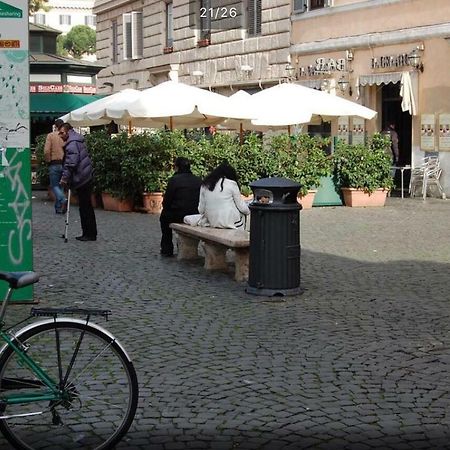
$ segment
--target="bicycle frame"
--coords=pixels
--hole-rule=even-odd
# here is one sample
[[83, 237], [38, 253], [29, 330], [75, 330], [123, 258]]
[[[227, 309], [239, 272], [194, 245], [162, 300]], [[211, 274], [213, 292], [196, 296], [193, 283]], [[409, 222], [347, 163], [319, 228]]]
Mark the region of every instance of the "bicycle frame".
[[[7, 344], [2, 348], [0, 353], [4, 351], [7, 346], [11, 347], [17, 355], [22, 363], [26, 365], [36, 376], [43, 384], [49, 388], [50, 392], [44, 394], [40, 393], [27, 393], [27, 395], [13, 394], [0, 396], [0, 404], [6, 405], [13, 404], [30, 403], [40, 401], [57, 401], [62, 399], [62, 394], [56, 382], [31, 358], [26, 353], [26, 352], [15, 344], [8, 334], [3, 331], [4, 324], [3, 320], [5, 313], [7, 304], [11, 297], [13, 289], [9, 288], [6, 294], [0, 313], [0, 338]], [[17, 388], [17, 385], [13, 386]]]

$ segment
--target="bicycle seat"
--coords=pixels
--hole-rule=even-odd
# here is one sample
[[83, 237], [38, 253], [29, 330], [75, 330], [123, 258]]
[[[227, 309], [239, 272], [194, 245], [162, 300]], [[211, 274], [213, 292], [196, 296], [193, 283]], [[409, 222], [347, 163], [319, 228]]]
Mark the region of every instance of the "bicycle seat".
[[0, 271], [0, 280], [3, 280], [9, 283], [9, 286], [14, 289], [20, 288], [26, 286], [33, 284], [39, 281], [39, 275], [35, 272], [31, 271], [15, 272], [4, 272]]

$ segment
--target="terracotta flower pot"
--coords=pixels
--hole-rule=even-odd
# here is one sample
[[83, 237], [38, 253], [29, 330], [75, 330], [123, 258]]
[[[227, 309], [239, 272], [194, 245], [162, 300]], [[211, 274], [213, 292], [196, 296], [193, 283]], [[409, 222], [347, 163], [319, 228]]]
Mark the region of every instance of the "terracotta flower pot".
[[381, 206], [384, 206], [386, 199], [388, 191], [387, 189], [378, 189], [371, 193], [367, 193], [360, 189], [350, 188], [342, 188], [345, 205], [351, 207]]
[[148, 213], [153, 214], [160, 214], [162, 210], [163, 194], [164, 193], [158, 192], [152, 192], [150, 193], [143, 193], [143, 204], [144, 208]]
[[315, 195], [317, 191], [318, 190], [309, 190], [307, 194], [303, 196], [299, 195], [298, 198], [299, 203], [302, 205], [302, 209], [311, 209], [313, 205]]
[[133, 211], [133, 199], [121, 199], [114, 197], [110, 194], [106, 193], [102, 193], [102, 198], [104, 209], [108, 211], [129, 212]]

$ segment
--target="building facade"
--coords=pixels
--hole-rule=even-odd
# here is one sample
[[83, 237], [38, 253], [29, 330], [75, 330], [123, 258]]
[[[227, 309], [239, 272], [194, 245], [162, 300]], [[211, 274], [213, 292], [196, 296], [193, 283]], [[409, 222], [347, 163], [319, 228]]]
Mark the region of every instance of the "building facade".
[[[30, 17], [30, 22], [37, 25], [47, 26], [59, 31], [63, 34], [67, 34], [74, 26], [80, 25], [84, 25], [88, 26], [94, 30], [96, 29], [96, 17], [93, 13], [94, 0], [72, 0], [68, 1], [56, 0], [48, 0], [49, 11], [40, 10]], [[92, 61], [96, 61], [96, 55], [91, 55], [85, 54], [82, 59]]]
[[246, 87], [255, 89], [275, 83], [281, 78], [286, 77], [286, 66], [289, 61], [291, 0], [246, 0], [239, 2], [232, 0], [215, 1], [211, 0], [174, 0], [170, 1], [150, 0], [145, 2], [124, 0], [96, 0], [93, 10], [97, 17], [97, 55], [99, 62], [109, 67], [99, 73], [98, 80], [100, 90], [106, 81], [114, 92], [127, 87], [143, 89], [171, 78], [190, 84], [212, 88], [217, 91], [227, 93]]
[[338, 118], [327, 124], [310, 126], [308, 130], [354, 142], [362, 142], [368, 134], [383, 130], [388, 123], [394, 123], [398, 131], [400, 144], [400, 165], [418, 164], [425, 155], [438, 153], [443, 167], [442, 183], [450, 196], [450, 10], [447, 0], [278, 0], [149, 0], [95, 0], [93, 11], [97, 18], [97, 58], [106, 68], [98, 74], [98, 92], [111, 93], [129, 87], [143, 89], [171, 78], [229, 95], [242, 88], [250, 92], [287, 80], [341, 95], [378, 111], [377, 118], [370, 121], [353, 118]]
[[73, 26], [80, 25], [86, 25], [95, 30], [96, 26], [96, 18], [92, 11], [94, 2], [94, 0], [72, 0], [68, 1], [56, 0], [49, 0], [47, 5], [50, 7], [49, 11], [40, 10], [32, 16], [31, 20], [34, 24], [47, 26], [65, 33], [69, 32]]
[[425, 2], [418, 0], [334, 0], [331, 7], [318, 10], [305, 10], [301, 7], [293, 12], [290, 54], [297, 79], [305, 82], [345, 88], [345, 96], [351, 100], [360, 102], [378, 112], [377, 118], [371, 121], [349, 120], [343, 119], [332, 124], [332, 135], [337, 136], [344, 130], [350, 130], [350, 138], [358, 137], [355, 129], [361, 127], [368, 134], [382, 130], [390, 123], [395, 123], [399, 135], [400, 165], [418, 165], [424, 156], [438, 153], [443, 171], [441, 180], [447, 195], [450, 194], [450, 6], [448, 0], [432, 0]]
[[36, 136], [50, 131], [54, 120], [70, 111], [100, 98], [97, 94], [96, 83], [96, 74], [104, 67], [95, 62], [81, 61], [56, 55], [56, 40], [60, 32], [47, 26], [30, 24], [29, 34], [30, 62], [30, 98], [31, 144], [34, 146]]

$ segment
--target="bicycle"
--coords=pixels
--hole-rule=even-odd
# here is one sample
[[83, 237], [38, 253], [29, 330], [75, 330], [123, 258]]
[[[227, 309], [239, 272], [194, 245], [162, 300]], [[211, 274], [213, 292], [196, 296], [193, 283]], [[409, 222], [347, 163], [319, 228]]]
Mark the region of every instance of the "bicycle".
[[[0, 352], [0, 431], [13, 446], [20, 449], [70, 449], [74, 448], [91, 449], [104, 449], [114, 447], [127, 432], [134, 418], [138, 400], [138, 384], [135, 369], [127, 352], [115, 337], [108, 331], [100, 326], [90, 322], [91, 316], [102, 316], [108, 318], [110, 310], [70, 308], [31, 308], [30, 317], [6, 330], [4, 320], [7, 306], [14, 290], [37, 282], [40, 278], [36, 272], [0, 272], [0, 278], [9, 284], [0, 312], [0, 337], [5, 343]], [[18, 331], [12, 329], [33, 317], [46, 317], [40, 321], [31, 323]], [[84, 315], [84, 319], [57, 316], [61, 314]]]

